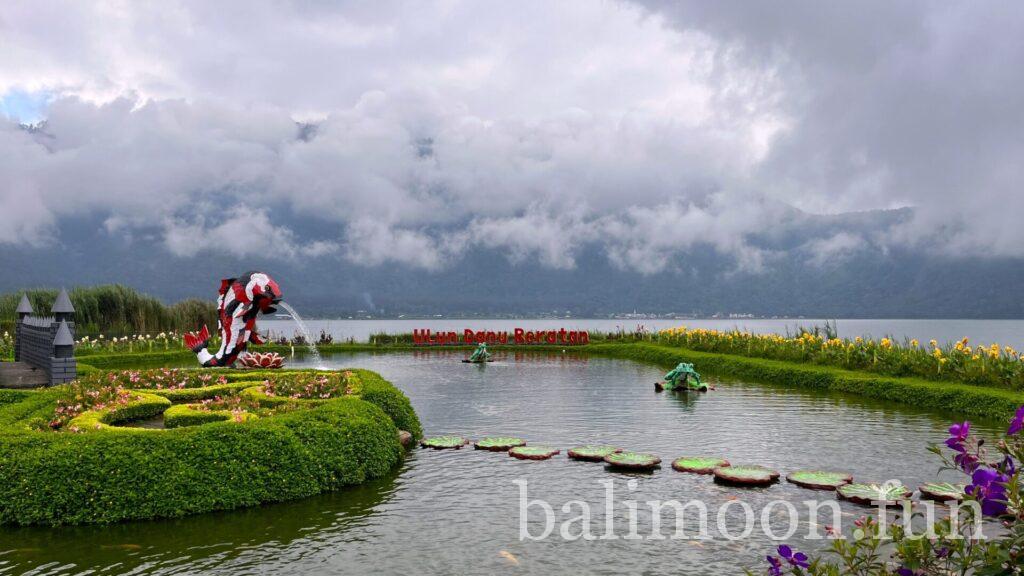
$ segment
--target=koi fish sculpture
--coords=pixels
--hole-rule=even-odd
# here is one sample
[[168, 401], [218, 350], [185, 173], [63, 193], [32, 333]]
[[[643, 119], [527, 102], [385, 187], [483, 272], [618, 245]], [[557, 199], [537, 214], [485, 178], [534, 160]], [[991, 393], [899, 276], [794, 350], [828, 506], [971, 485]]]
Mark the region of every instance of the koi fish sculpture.
[[258, 345], [264, 343], [258, 335], [255, 322], [258, 315], [274, 313], [282, 298], [282, 293], [277, 283], [267, 273], [249, 272], [238, 278], [223, 279], [219, 290], [218, 305], [218, 327], [221, 339], [219, 350], [214, 355], [207, 350], [211, 335], [206, 325], [200, 331], [188, 333], [184, 337], [184, 345], [195, 353], [201, 365], [205, 367], [223, 367], [233, 365], [240, 355], [244, 355], [248, 342]]

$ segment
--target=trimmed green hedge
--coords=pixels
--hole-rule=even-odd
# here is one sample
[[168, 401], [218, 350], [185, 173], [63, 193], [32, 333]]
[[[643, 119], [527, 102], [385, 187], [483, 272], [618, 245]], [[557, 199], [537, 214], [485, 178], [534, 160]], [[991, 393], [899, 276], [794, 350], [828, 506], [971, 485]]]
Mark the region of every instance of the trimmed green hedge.
[[28, 391], [18, 390], [0, 389], [0, 406], [13, 403], [19, 402], [27, 398], [32, 393]]
[[[165, 391], [134, 391], [132, 401], [113, 410], [84, 412], [72, 421], [82, 432], [38, 430], [51, 418], [62, 389], [56, 388], [30, 392], [0, 393], [0, 524], [49, 525], [117, 522], [123, 520], [174, 517], [305, 497], [382, 476], [401, 460], [403, 452], [398, 440], [399, 427], [421, 437], [420, 424], [406, 396], [373, 372], [358, 370], [369, 396], [333, 398], [319, 405], [242, 422], [218, 422], [161, 430], [119, 427], [109, 424], [160, 414], [194, 419], [199, 411], [171, 405]], [[234, 387], [250, 387], [264, 375], [248, 371], [224, 371]]]
[[[111, 425], [126, 422], [154, 417], [158, 416], [171, 406], [171, 401], [163, 397], [143, 392], [132, 392], [132, 398], [126, 405], [100, 410], [92, 410], [84, 412], [71, 420], [68, 424], [69, 429], [75, 428], [84, 431], [111, 429]], [[117, 431], [132, 432], [148, 432], [153, 430], [140, 428], [129, 428], [119, 427]]]
[[837, 391], [925, 408], [946, 411], [967, 417], [995, 420], [1008, 419], [1024, 401], [1024, 394], [1001, 389], [982, 387], [959, 383], [924, 380], [915, 378], [898, 378], [821, 366], [697, 351], [642, 342], [637, 343], [595, 344], [583, 348], [589, 353], [650, 363], [668, 367], [684, 362], [693, 363], [701, 373], [711, 373], [792, 387]]
[[[229, 410], [199, 410], [188, 404], [181, 404], [172, 406], [164, 411], [164, 425], [167, 429], [201, 425], [216, 422], [229, 422], [235, 418], [235, 414]], [[242, 412], [239, 416], [244, 422], [259, 417], [254, 414], [247, 412]]]
[[259, 381], [239, 381], [226, 384], [214, 385], [198, 388], [162, 389], [148, 389], [147, 392], [165, 397], [171, 401], [177, 403], [197, 402], [201, 400], [209, 399], [221, 396], [234, 395], [249, 387], [257, 385]]

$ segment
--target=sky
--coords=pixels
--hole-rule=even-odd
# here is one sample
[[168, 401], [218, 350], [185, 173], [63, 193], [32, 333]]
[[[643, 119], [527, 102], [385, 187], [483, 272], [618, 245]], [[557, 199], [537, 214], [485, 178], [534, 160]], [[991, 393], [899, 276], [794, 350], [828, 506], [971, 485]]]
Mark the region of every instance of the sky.
[[909, 250], [960, 258], [1024, 257], [1024, 113], [1024, 3], [991, 1], [895, 2], [581, 1], [266, 2], [13, 0], [0, 14], [0, 249], [59, 244], [62, 225], [78, 218], [97, 222], [97, 232], [125, 240], [153, 239], [173, 258], [188, 260], [212, 252], [237, 256], [326, 257], [364, 266], [397, 266], [443, 271], [474, 247], [495, 248], [512, 262], [529, 261], [555, 269], [572, 269], [585, 248], [596, 247], [614, 266], [646, 275], [683, 266], [693, 250], [713, 250], [747, 272], [763, 269], [772, 254], [751, 236], [794, 222], [795, 216], [911, 208], [911, 216], [862, 232], [838, 231], [801, 248], [815, 261], [831, 261], [862, 250]]

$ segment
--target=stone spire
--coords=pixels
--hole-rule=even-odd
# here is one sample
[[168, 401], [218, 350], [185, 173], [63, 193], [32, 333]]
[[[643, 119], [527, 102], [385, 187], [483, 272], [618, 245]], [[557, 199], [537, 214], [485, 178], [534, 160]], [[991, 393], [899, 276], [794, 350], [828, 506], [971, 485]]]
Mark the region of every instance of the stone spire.
[[62, 321], [60, 324], [53, 342], [53, 346], [74, 346], [74, 341], [67, 323]]
[[26, 294], [23, 295], [16, 310], [19, 320], [24, 318], [24, 317], [33, 313], [34, 311], [28, 298]]
[[70, 299], [66, 290], [62, 288], [55, 301], [51, 309], [56, 321], [60, 322], [72, 320], [72, 317], [75, 311]]

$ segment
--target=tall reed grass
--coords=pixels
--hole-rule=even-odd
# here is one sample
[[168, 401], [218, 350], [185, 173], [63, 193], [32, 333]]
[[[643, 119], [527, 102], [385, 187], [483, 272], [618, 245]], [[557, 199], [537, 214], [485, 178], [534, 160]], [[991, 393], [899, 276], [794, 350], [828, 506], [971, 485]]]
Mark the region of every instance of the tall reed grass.
[[[76, 312], [75, 317], [78, 336], [99, 334], [116, 335], [156, 333], [156, 332], [193, 330], [205, 324], [216, 327], [216, 309], [212, 301], [189, 299], [168, 306], [158, 299], [122, 285], [103, 285], [99, 286], [75, 288], [68, 292]], [[13, 333], [16, 316], [15, 311], [23, 292], [0, 295], [0, 335], [5, 331]], [[26, 291], [37, 315], [47, 315], [58, 293], [55, 289], [35, 289]]]

